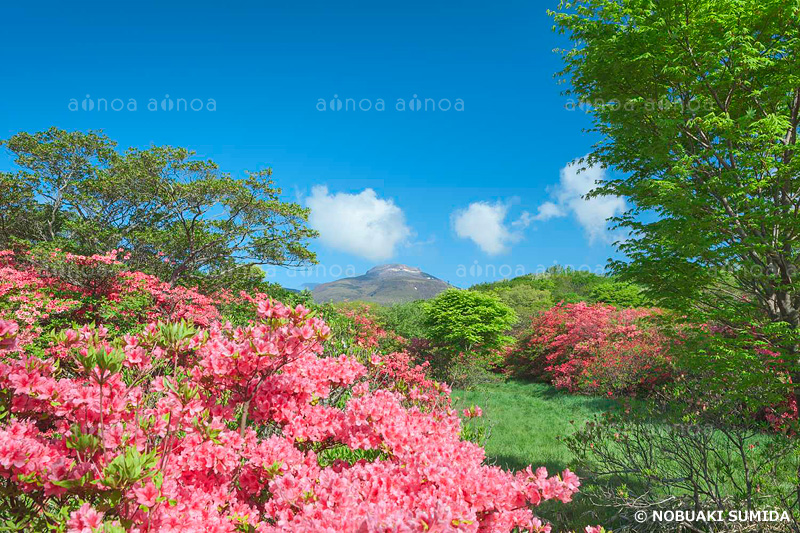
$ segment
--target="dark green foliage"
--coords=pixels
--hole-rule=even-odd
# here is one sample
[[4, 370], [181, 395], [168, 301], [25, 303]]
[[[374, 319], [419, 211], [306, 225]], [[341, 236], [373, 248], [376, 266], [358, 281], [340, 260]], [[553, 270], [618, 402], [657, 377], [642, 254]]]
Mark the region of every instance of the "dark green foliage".
[[307, 249], [307, 241], [317, 234], [305, 226], [309, 210], [281, 200], [281, 190], [274, 185], [269, 168], [237, 178], [221, 171], [213, 161], [198, 160], [190, 150], [165, 146], [119, 152], [115, 142], [98, 132], [69, 132], [52, 128], [35, 134], [19, 133], [2, 142], [20, 171], [0, 173], [0, 246], [5, 248], [16, 242], [47, 243], [71, 252], [89, 255], [122, 247], [132, 255], [128, 263], [132, 269], [157, 275], [163, 279], [187, 285], [202, 285], [229, 288], [233, 282], [254, 277], [250, 266], [259, 264], [293, 266], [315, 261], [315, 255]]

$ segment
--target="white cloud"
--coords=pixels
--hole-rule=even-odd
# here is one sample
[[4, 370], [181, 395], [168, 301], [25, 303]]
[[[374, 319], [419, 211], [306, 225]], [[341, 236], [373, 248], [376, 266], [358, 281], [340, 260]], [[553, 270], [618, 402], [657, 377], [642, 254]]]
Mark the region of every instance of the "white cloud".
[[391, 199], [380, 199], [374, 190], [369, 188], [357, 194], [337, 193], [332, 195], [325, 186], [315, 186], [305, 203], [311, 210], [309, 220], [310, 226], [320, 232], [320, 241], [331, 248], [350, 253], [374, 261], [383, 261], [391, 258], [399, 245], [405, 244], [412, 235], [411, 229], [407, 226], [404, 213]]
[[512, 226], [518, 230], [523, 230], [527, 228], [536, 218], [536, 217], [530, 215], [529, 211], [523, 211], [519, 219], [513, 222], [512, 221]]
[[598, 241], [610, 242], [619, 237], [610, 233], [607, 220], [626, 211], [627, 207], [624, 198], [613, 196], [606, 196], [586, 199], [582, 197], [597, 187], [597, 183], [605, 180], [606, 172], [604, 168], [597, 166], [591, 166], [584, 169], [577, 161], [573, 161], [560, 170], [560, 183], [553, 188], [552, 195], [555, 201], [545, 202], [538, 207], [538, 212], [534, 219], [540, 221], [573, 215], [584, 230], [590, 243]]
[[473, 202], [467, 208], [455, 211], [452, 216], [453, 227], [459, 237], [472, 240], [481, 250], [490, 255], [495, 255], [508, 252], [511, 244], [519, 241], [522, 237], [521, 230], [525, 229], [530, 223], [532, 218], [528, 212], [523, 212], [519, 219], [511, 223], [511, 230], [505, 221], [508, 211], [508, 204], [501, 202], [492, 203], [484, 202]]
[[567, 214], [556, 204], [552, 202], [546, 202], [538, 207], [538, 213], [533, 218], [537, 221], [544, 221], [548, 220], [552, 218], [562, 217]]

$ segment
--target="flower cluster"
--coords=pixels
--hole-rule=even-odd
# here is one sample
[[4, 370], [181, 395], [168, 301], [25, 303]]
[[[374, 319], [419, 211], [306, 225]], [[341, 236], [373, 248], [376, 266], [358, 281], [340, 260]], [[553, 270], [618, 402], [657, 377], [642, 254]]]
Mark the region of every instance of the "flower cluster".
[[576, 392], [614, 394], [633, 394], [647, 391], [669, 379], [671, 372], [671, 360], [668, 348], [670, 340], [650, 321], [661, 312], [654, 309], [620, 309], [604, 304], [588, 304], [582, 303], [562, 304], [552, 308], [533, 319], [531, 332], [520, 342], [520, 346], [509, 355], [509, 363], [521, 373], [549, 380], [557, 387]]
[[114, 285], [112, 294], [107, 297], [111, 300], [119, 301], [132, 294], [147, 294], [153, 299], [146, 313], [145, 320], [155, 320], [161, 318], [168, 318], [172, 320], [189, 320], [198, 325], [207, 326], [220, 319], [216, 298], [202, 294], [196, 289], [170, 285], [160, 280], [156, 277], [138, 272], [126, 272], [121, 273], [118, 280]]
[[38, 273], [33, 267], [18, 265], [13, 252], [3, 250], [0, 254], [0, 320], [13, 320], [20, 330], [16, 342], [21, 345], [27, 344], [34, 338], [41, 334], [43, 325], [53, 316], [79, 307], [80, 303], [77, 298], [71, 297], [77, 291], [69, 292], [73, 287], [59, 279]]
[[478, 418], [483, 416], [483, 412], [481, 408], [473, 405], [471, 407], [463, 409], [462, 415], [466, 418]]
[[[146, 322], [138, 332], [124, 334], [97, 323], [63, 329], [51, 335], [44, 353], [32, 353], [16, 341], [22, 330], [14, 319], [0, 322], [0, 410], [8, 414], [0, 422], [0, 477], [11, 500], [0, 497], [0, 512], [23, 528], [38, 530], [65, 523], [69, 532], [126, 531], [323, 531], [334, 532], [359, 531], [550, 531], [531, 509], [545, 499], [569, 502], [581, 483], [571, 471], [552, 476], [542, 468], [512, 473], [484, 463], [484, 449], [461, 438], [461, 420], [448, 403], [413, 401], [435, 387], [418, 368], [401, 368], [408, 361], [400, 354], [363, 365], [349, 356], [320, 357], [331, 330], [303, 306], [292, 308], [267, 299], [253, 299], [258, 320], [238, 328], [200, 312], [201, 321], [175, 320], [174, 313], [155, 313], [166, 320]], [[383, 374], [385, 385], [371, 381]], [[148, 278], [136, 274], [134, 279], [149, 283]]]
[[394, 346], [402, 345], [406, 343], [406, 339], [392, 331], [384, 329], [372, 315], [370, 309], [366, 306], [361, 306], [354, 309], [343, 309], [342, 313], [353, 321], [353, 330], [352, 334], [356, 345], [365, 348], [377, 348], [383, 345], [388, 344]]
[[121, 268], [118, 250], [103, 255], [81, 256], [56, 250], [45, 255], [26, 253], [19, 257], [11, 251], [0, 252], [0, 320], [14, 320], [21, 331], [17, 338], [19, 346], [27, 345], [42, 334], [46, 329], [66, 323], [80, 324], [106, 322], [112, 329], [119, 322], [135, 324], [164, 319], [176, 321], [187, 320], [199, 325], [207, 326], [220, 318], [215, 299], [188, 288], [167, 284], [155, 277], [138, 272], [128, 272]]

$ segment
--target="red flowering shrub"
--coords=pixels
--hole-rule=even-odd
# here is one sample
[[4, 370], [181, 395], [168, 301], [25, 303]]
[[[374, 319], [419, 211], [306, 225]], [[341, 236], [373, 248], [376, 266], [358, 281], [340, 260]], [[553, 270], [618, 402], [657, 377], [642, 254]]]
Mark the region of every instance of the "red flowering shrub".
[[531, 332], [521, 340], [518, 347], [509, 356], [508, 362], [518, 374], [548, 380], [557, 387], [574, 392], [616, 394], [632, 394], [649, 391], [656, 385], [670, 379], [671, 363], [668, 340], [651, 321], [660, 311], [653, 309], [620, 309], [604, 304], [560, 304], [533, 319]]
[[148, 294], [152, 300], [142, 318], [149, 320], [154, 320], [160, 318], [168, 318], [172, 320], [191, 320], [194, 324], [207, 326], [220, 318], [216, 300], [211, 297], [202, 294], [195, 289], [171, 285], [161, 281], [157, 278], [140, 272], [123, 272], [114, 287], [115, 292], [109, 298], [115, 298], [119, 301], [132, 294]]
[[155, 320], [189, 320], [196, 324], [207, 326], [220, 317], [215, 300], [194, 290], [161, 282], [158, 278], [138, 272], [125, 271], [116, 251], [104, 255], [82, 256], [56, 251], [45, 254], [24, 253], [19, 256], [10, 251], [0, 251], [0, 319], [13, 320], [21, 327], [19, 342], [24, 345], [41, 335], [46, 329], [71, 324], [104, 323], [110, 328], [125, 331]]
[[394, 332], [383, 328], [367, 306], [360, 306], [352, 309], [345, 308], [340, 311], [349, 321], [342, 336], [350, 339], [353, 345], [350, 350], [368, 370], [368, 377], [372, 387], [398, 391], [411, 400], [427, 407], [434, 407], [449, 403], [450, 388], [445, 384], [429, 378], [430, 364], [428, 360], [416, 365], [413, 348], [418, 339], [408, 340]]
[[406, 339], [392, 331], [386, 329], [379, 324], [378, 320], [372, 313], [368, 306], [363, 305], [355, 308], [342, 308], [340, 312], [352, 321], [352, 336], [356, 345], [365, 348], [378, 348], [386, 346], [392, 348], [403, 346], [407, 343]]
[[62, 289], [65, 285], [61, 280], [42, 276], [32, 268], [19, 267], [16, 262], [14, 252], [0, 250], [0, 320], [15, 320], [20, 331], [17, 340], [20, 344], [26, 344], [42, 332], [42, 324], [47, 322], [52, 315], [62, 313], [80, 306], [80, 301], [63, 293]]
[[[160, 302], [169, 301], [171, 288], [155, 284], [152, 312], [170, 319], [143, 324], [139, 331], [122, 334], [97, 323], [53, 332], [45, 349], [34, 355], [19, 338], [25, 334], [16, 319], [0, 321], [0, 517], [5, 525], [39, 531], [65, 524], [68, 532], [123, 531], [509, 531], [517, 527], [539, 532], [550, 529], [532, 514], [531, 507], [548, 498], [569, 502], [580, 482], [570, 471], [551, 478], [543, 468], [512, 473], [483, 464], [484, 449], [460, 438], [462, 422], [419, 367], [412, 367], [403, 353], [376, 358], [365, 365], [348, 356], [319, 357], [331, 330], [303, 306], [292, 308], [265, 299], [253, 299], [258, 319], [245, 327], [215, 322], [197, 325], [212, 317], [203, 301], [175, 303], [165, 310]], [[36, 290], [49, 298], [48, 283], [55, 279], [42, 279], [17, 289], [21, 295]], [[0, 307], [5, 315], [20, 312], [7, 298]], [[361, 455], [357, 461], [329, 460], [331, 456], [348, 457]], [[176, 315], [195, 322], [175, 321]]]

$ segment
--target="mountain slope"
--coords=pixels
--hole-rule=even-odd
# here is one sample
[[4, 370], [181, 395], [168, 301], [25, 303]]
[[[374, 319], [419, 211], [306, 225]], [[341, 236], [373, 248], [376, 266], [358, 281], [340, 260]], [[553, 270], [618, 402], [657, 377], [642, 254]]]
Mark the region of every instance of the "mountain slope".
[[426, 273], [422, 272], [419, 268], [398, 264], [387, 264], [372, 268], [365, 274], [357, 277], [345, 278], [331, 282], [318, 285], [314, 287], [312, 293], [315, 301], [319, 303], [330, 302], [353, 301], [357, 300], [385, 304], [390, 304], [431, 298], [451, 286], [447, 283]]

